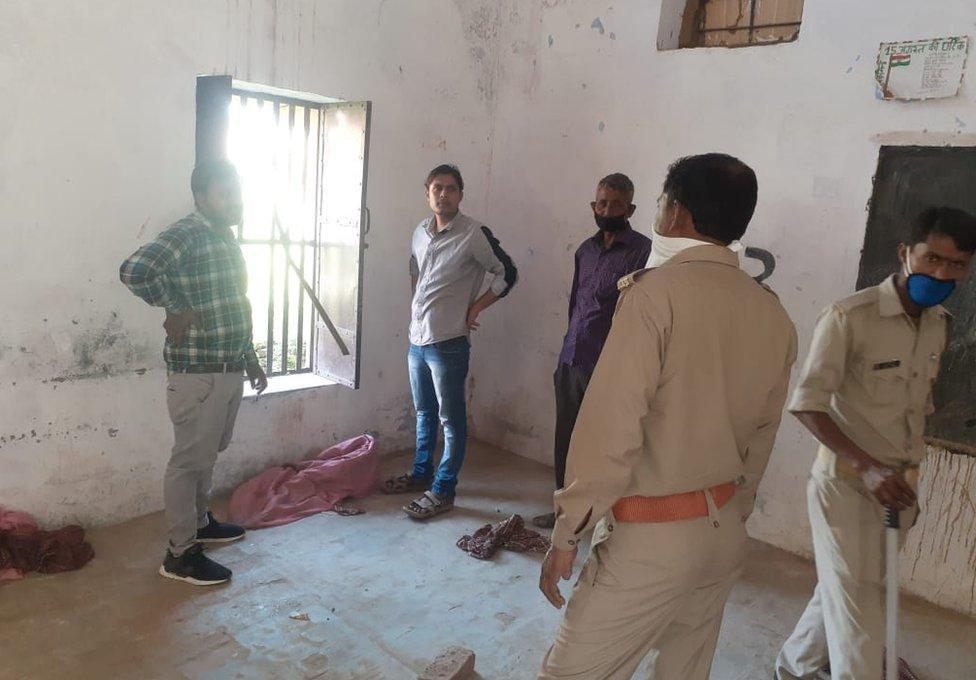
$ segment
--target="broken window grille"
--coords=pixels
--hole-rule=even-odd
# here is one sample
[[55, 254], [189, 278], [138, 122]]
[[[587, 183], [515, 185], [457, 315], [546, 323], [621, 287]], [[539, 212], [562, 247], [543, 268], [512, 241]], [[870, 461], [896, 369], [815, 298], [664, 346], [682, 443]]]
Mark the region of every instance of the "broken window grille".
[[803, 0], [688, 0], [683, 17], [679, 47], [733, 47], [772, 44], [797, 40], [801, 24]]

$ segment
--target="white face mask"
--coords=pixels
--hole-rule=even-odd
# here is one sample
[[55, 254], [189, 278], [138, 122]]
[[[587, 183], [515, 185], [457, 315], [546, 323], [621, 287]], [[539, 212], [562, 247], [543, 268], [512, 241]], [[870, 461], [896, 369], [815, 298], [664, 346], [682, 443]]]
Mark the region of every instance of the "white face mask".
[[[658, 268], [685, 250], [690, 248], [709, 244], [704, 241], [689, 238], [664, 236], [659, 233], [656, 228], [652, 228], [653, 233], [652, 240], [652, 249], [646, 265], [647, 268]], [[745, 247], [740, 241], [736, 240], [726, 246], [740, 259]], [[662, 206], [659, 202], [659, 212], [655, 225], [660, 222], [662, 215]]]
[[646, 266], [649, 268], [656, 268], [662, 265], [685, 250], [697, 246], [707, 245], [707, 243], [699, 240], [688, 238], [663, 236], [655, 232], [652, 238], [652, 249]]
[[[659, 267], [686, 249], [709, 244], [695, 239], [664, 237], [655, 232], [653, 237], [651, 253], [646, 264], [646, 268], [655, 268]], [[737, 240], [727, 246], [737, 257], [740, 261], [745, 248], [744, 244]]]

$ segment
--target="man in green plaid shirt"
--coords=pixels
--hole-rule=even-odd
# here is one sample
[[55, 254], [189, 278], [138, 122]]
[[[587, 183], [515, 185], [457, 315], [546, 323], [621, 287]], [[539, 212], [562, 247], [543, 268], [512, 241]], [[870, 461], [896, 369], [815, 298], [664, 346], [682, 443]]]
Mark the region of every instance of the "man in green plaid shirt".
[[245, 261], [231, 228], [240, 223], [243, 213], [240, 182], [235, 167], [224, 161], [208, 161], [196, 166], [190, 182], [197, 210], [164, 230], [155, 240], [139, 249], [121, 265], [120, 279], [132, 292], [150, 305], [166, 308], [164, 356], [168, 373], [167, 406], [174, 428], [175, 442], [164, 480], [164, 502], [170, 545], [159, 574], [197, 585], [212, 585], [230, 580], [231, 571], [203, 555], [201, 544], [234, 541], [244, 536], [244, 528], [216, 521], [209, 511], [210, 488], [217, 454], [229, 445], [243, 391], [243, 372], [259, 394], [268, 384], [253, 349], [251, 307], [246, 295], [247, 277]]

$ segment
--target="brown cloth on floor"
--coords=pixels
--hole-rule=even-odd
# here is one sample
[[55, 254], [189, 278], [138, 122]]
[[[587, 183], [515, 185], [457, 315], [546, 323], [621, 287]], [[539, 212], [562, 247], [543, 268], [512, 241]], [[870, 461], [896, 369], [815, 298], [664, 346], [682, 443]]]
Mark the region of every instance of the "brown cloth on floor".
[[525, 528], [523, 519], [519, 514], [514, 514], [507, 519], [494, 525], [488, 524], [476, 531], [474, 535], [465, 535], [457, 543], [458, 547], [478, 559], [490, 559], [500, 548], [517, 552], [546, 552], [550, 546], [550, 541], [538, 533]]
[[8, 531], [0, 531], [0, 571], [10, 568], [22, 573], [34, 571], [47, 574], [76, 570], [88, 563], [94, 556], [94, 551], [91, 545], [84, 540], [85, 534], [83, 527], [71, 525], [54, 531], [47, 531], [36, 528], [18, 528]]
[[[903, 658], [898, 658], [898, 676], [899, 680], [919, 680], [919, 678], [913, 671], [908, 664]], [[883, 670], [885, 666], [883, 663]]]

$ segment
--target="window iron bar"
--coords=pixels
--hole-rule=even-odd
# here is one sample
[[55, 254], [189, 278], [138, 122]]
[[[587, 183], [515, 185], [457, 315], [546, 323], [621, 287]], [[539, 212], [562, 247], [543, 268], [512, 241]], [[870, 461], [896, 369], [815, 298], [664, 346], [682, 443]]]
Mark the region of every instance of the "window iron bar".
[[[266, 372], [270, 375], [274, 375], [274, 319], [275, 307], [274, 303], [275, 259], [275, 243], [270, 243], [269, 248], [269, 283], [267, 333], [266, 366]], [[278, 105], [272, 102], [274, 127], [276, 133], [280, 119]], [[274, 148], [271, 153], [272, 172], [276, 175], [278, 170], [277, 154]], [[265, 101], [260, 99], [262, 109]]]
[[[291, 278], [287, 266], [284, 271], [283, 282], [282, 336], [281, 345], [282, 349], [281, 356], [281, 373], [288, 373], [290, 302], [290, 282]], [[288, 130], [287, 143], [283, 146], [284, 150], [287, 182], [290, 188], [292, 180], [292, 150], [291, 146], [294, 126], [294, 106], [289, 104], [283, 104], [287, 112], [287, 122]], [[290, 233], [285, 231], [282, 235], [282, 244], [286, 257], [290, 257]]]
[[[308, 143], [310, 128], [310, 108], [306, 106], [303, 111], [302, 175], [301, 183], [302, 189], [302, 207], [306, 206], [308, 195]], [[304, 355], [304, 326], [305, 292], [304, 287], [300, 285], [298, 299], [297, 330], [296, 368], [302, 368]], [[306, 253], [303, 237], [299, 249], [299, 279], [304, 280]], [[304, 228], [301, 234], [304, 238]]]
[[738, 26], [719, 28], [701, 28], [700, 33], [725, 32], [734, 32], [742, 30], [750, 30], [768, 28], [793, 27], [801, 26], [801, 22], [781, 22], [783, 23], [762, 24], [754, 26]]

